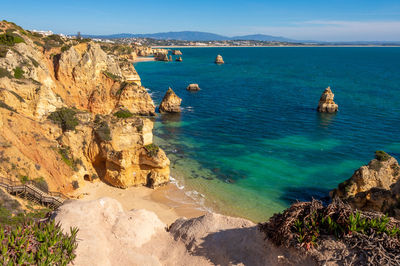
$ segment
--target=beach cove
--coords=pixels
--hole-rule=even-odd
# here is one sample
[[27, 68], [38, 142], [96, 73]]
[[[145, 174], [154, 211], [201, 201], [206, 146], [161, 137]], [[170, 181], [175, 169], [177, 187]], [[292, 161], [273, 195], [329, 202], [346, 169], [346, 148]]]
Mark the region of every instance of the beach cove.
[[[183, 62], [147, 62], [135, 64], [143, 84], [150, 92], [155, 103], [159, 104], [168, 87], [173, 88], [176, 94], [182, 98], [182, 115], [160, 115], [155, 125], [155, 142], [165, 150], [171, 161], [172, 176], [187, 195], [210, 210], [229, 215], [244, 217], [257, 222], [264, 221], [274, 213], [281, 211], [297, 200], [328, 199], [328, 192], [350, 176], [359, 166], [368, 162], [376, 150], [382, 149], [395, 156], [400, 153], [398, 105], [398, 86], [400, 80], [399, 63], [400, 48], [344, 48], [340, 47], [308, 48], [211, 48], [181, 49]], [[316, 108], [320, 94], [330, 85], [340, 109], [337, 114], [317, 114]], [[199, 83], [201, 91], [194, 93], [187, 92], [184, 88], [190, 83]], [[212, 61], [218, 53], [224, 56], [225, 65], [217, 66]]]

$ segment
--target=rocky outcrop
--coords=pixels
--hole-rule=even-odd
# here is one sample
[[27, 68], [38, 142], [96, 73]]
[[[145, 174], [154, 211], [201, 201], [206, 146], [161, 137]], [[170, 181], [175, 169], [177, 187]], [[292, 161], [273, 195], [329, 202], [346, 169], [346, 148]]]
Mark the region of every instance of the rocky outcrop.
[[217, 55], [216, 60], [215, 58], [215, 63], [218, 64], [224, 64], [224, 61], [221, 55]]
[[189, 91], [199, 91], [200, 89], [199, 85], [197, 84], [189, 84], [187, 88], [185, 88]]
[[133, 67], [132, 63], [124, 61], [125, 62], [120, 63], [121, 73], [123, 77], [124, 77], [126, 82], [130, 83], [134, 83], [139, 86], [141, 86], [141, 81], [140, 77], [137, 72], [135, 68]]
[[[134, 52], [131, 47], [123, 46], [125, 50], [121, 52], [111, 44], [102, 44], [63, 39], [57, 35], [47, 38], [35, 36], [8, 22], [1, 21], [0, 26], [13, 32], [24, 41], [7, 46], [5, 56], [0, 56], [0, 70], [7, 74], [0, 76], [0, 175], [16, 178], [40, 179], [47, 183], [49, 190], [67, 192], [77, 185], [85, 185], [84, 180], [102, 180], [114, 186], [123, 187], [140, 185], [157, 186], [169, 181], [169, 160], [160, 148], [150, 154], [146, 151], [146, 146], [152, 145], [152, 136], [153, 120], [142, 116], [155, 116], [155, 106], [147, 90], [141, 86], [140, 78], [134, 67], [124, 56]], [[20, 75], [13, 75], [16, 70]]]
[[331, 192], [331, 197], [338, 197], [344, 200], [350, 204], [355, 208], [362, 210], [377, 211], [385, 213], [389, 213], [393, 216], [400, 218], [400, 211], [398, 201], [400, 198], [400, 167], [396, 159], [382, 152], [377, 152], [377, 158], [370, 161], [368, 165], [363, 166], [356, 171], [351, 178], [338, 185], [338, 188]]
[[[88, 129], [82, 129], [82, 135], [87, 135], [83, 133], [92, 130], [92, 134], [93, 138], [86, 141], [87, 145], [77, 150], [83, 149], [85, 157], [89, 163], [88, 169], [93, 168], [100, 178], [102, 180], [111, 185], [122, 188], [126, 188], [132, 186], [145, 185], [151, 187], [155, 187], [169, 182], [169, 166], [170, 162], [163, 151], [152, 143], [152, 133], [153, 123], [150, 119], [134, 118], [119, 119], [111, 116], [105, 117], [97, 116], [92, 126], [91, 124]], [[145, 148], [150, 145], [155, 147], [156, 151], [150, 154]], [[72, 133], [66, 143], [71, 143]], [[75, 137], [83, 137], [79, 135]]]
[[227, 265], [277, 265], [278, 261], [279, 250], [264, 240], [264, 236], [253, 223], [244, 219], [231, 217], [215, 214], [208, 214], [198, 218], [177, 220], [167, 232], [167, 225], [161, 222], [154, 213], [144, 210], [138, 210], [124, 211], [120, 203], [112, 198], [103, 198], [92, 201], [70, 201], [59, 208], [54, 214], [55, 221], [60, 222], [63, 229], [68, 231], [70, 227], [78, 227], [78, 244], [74, 265]]
[[179, 50], [172, 50], [172, 54], [175, 55], [182, 55], [182, 52]]
[[318, 112], [329, 113], [333, 113], [338, 111], [338, 105], [333, 101], [334, 97], [334, 95], [331, 90], [330, 87], [327, 87], [321, 96], [319, 102], [317, 110]]
[[163, 61], [167, 62], [169, 61], [168, 54], [164, 53], [158, 53], [154, 55], [156, 61]]
[[162, 113], [177, 113], [181, 112], [181, 108], [180, 107], [182, 99], [177, 96], [174, 91], [170, 88], [169, 88], [164, 97], [159, 107], [159, 111]]
[[184, 61], [183, 60], [182, 57], [179, 56], [175, 61], [180, 62]]

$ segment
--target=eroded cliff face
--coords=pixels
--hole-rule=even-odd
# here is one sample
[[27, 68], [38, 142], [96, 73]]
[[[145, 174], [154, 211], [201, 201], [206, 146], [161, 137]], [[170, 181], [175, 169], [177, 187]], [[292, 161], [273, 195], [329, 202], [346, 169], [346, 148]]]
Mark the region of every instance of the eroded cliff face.
[[338, 197], [349, 203], [352, 207], [360, 210], [375, 211], [386, 213], [397, 218], [400, 218], [400, 207], [399, 203], [400, 197], [400, 166], [395, 158], [383, 153], [384, 157], [379, 157], [370, 161], [367, 166], [363, 166], [356, 170], [351, 178], [338, 185], [338, 188], [331, 192], [331, 197]]
[[52, 190], [59, 190], [65, 192], [85, 183], [84, 179], [100, 179], [112, 185], [123, 188], [138, 185], [156, 186], [169, 181], [169, 161], [164, 152], [153, 144], [152, 132], [153, 124], [151, 117], [155, 115], [155, 106], [150, 96], [141, 84], [140, 78], [133, 66], [127, 59], [114, 53], [106, 53], [98, 43], [64, 39], [58, 36], [44, 37], [24, 30], [14, 24], [2, 21], [0, 25], [0, 33], [14, 41], [0, 44], [0, 175], [17, 179], [36, 179], [44, 180]]

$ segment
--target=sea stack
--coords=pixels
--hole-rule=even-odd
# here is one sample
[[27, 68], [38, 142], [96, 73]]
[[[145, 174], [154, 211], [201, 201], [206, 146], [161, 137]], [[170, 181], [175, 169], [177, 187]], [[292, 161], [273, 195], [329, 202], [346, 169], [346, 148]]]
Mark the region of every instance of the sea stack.
[[172, 54], [175, 55], [182, 55], [182, 52], [179, 50], [172, 50]]
[[224, 61], [221, 55], [217, 55], [216, 60], [215, 58], [215, 63], [218, 64], [224, 64]]
[[170, 88], [169, 88], [164, 97], [159, 107], [159, 108], [160, 113], [177, 113], [181, 112], [180, 106], [182, 99], [176, 95], [172, 89]]
[[163, 53], [157, 53], [156, 55], [155, 53], [155, 57], [154, 55], [156, 61], [167, 61], [165, 62], [169, 61], [168, 56], [167, 54]]
[[183, 62], [182, 57], [179, 56], [176, 60], [178, 62], [182, 62], [182, 60]]
[[169, 56], [169, 61], [172, 61], [172, 55]]
[[190, 84], [187, 88], [188, 91], [199, 91], [200, 89], [198, 84]]
[[327, 113], [333, 113], [338, 111], [338, 105], [333, 101], [334, 97], [334, 95], [331, 90], [330, 87], [327, 87], [321, 96], [319, 102], [317, 110], [318, 112]]

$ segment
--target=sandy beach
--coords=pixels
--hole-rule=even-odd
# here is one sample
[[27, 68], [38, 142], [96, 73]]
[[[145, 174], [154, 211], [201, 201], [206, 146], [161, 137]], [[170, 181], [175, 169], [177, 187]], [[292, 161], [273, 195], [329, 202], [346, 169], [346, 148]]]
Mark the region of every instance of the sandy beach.
[[135, 63], [140, 62], [155, 61], [155, 58], [153, 57], [137, 57], [131, 62]]
[[89, 182], [69, 195], [75, 198], [79, 198], [85, 201], [97, 199], [103, 197], [110, 197], [119, 201], [122, 205], [125, 211], [136, 209], [145, 209], [156, 213], [160, 220], [167, 224], [170, 224], [180, 217], [184, 217], [191, 218], [201, 216], [206, 212], [193, 200], [187, 196], [173, 184], [169, 184], [155, 189], [151, 189], [146, 187], [133, 187], [126, 189], [121, 189], [110, 186], [100, 181], [92, 182]]

